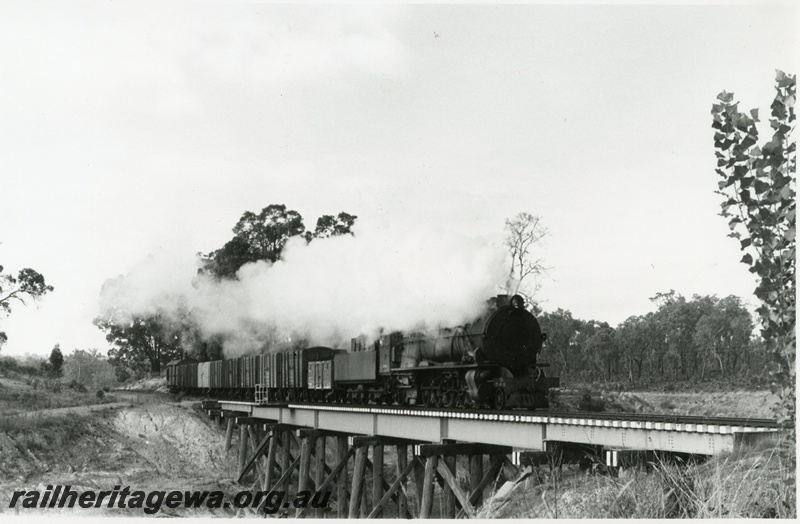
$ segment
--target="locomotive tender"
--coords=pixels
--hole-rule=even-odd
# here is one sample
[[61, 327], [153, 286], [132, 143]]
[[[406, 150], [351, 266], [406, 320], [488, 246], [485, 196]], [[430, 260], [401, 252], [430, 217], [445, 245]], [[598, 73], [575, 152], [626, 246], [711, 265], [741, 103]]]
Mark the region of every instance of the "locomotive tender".
[[352, 404], [412, 405], [453, 408], [543, 408], [548, 406], [547, 396], [549, 389], [559, 386], [559, 379], [545, 376], [544, 369], [547, 365], [536, 360], [546, 336], [542, 333], [538, 321], [525, 307], [523, 297], [500, 295], [489, 300], [487, 312], [474, 322], [461, 327], [441, 329], [435, 334], [393, 332], [370, 344], [365, 337], [352, 338], [350, 351], [321, 347], [275, 352], [209, 362], [189, 360], [173, 361], [167, 365], [167, 381], [170, 391], [202, 394], [217, 398], [238, 398], [255, 400], [259, 404], [289, 402], [318, 402]]

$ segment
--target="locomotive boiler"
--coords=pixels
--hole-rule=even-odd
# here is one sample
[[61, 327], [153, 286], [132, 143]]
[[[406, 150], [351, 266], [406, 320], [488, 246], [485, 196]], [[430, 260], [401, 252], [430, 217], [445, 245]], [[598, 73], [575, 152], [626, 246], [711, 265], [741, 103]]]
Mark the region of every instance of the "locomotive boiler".
[[389, 333], [372, 342], [363, 336], [352, 339], [349, 351], [322, 347], [276, 352], [203, 363], [184, 361], [170, 363], [167, 368], [168, 385], [172, 391], [181, 390], [221, 397], [249, 398], [261, 403], [300, 401], [355, 404], [411, 405], [450, 408], [520, 408], [531, 409], [547, 407], [548, 389], [559, 386], [559, 378], [545, 377], [546, 364], [537, 360], [546, 339], [534, 315], [526, 309], [522, 297], [501, 295], [488, 300], [486, 312], [471, 323], [452, 328], [441, 328], [432, 333]]
[[472, 323], [454, 328], [441, 329], [436, 335], [415, 334], [405, 335], [391, 347], [393, 385], [403, 391], [417, 403], [447, 407], [481, 406], [502, 409], [506, 407], [547, 407], [547, 390], [558, 385], [558, 379], [545, 377], [543, 363], [537, 363], [537, 358], [546, 339], [534, 315], [525, 308], [524, 300], [518, 295], [511, 296], [501, 295], [490, 300], [486, 312]]

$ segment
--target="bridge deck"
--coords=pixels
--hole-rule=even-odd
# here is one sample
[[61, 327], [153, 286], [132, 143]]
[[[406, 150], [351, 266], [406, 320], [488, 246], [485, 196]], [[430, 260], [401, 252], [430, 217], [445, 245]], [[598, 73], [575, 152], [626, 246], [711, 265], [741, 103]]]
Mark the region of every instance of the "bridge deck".
[[507, 446], [520, 450], [545, 451], [547, 442], [557, 442], [600, 446], [620, 450], [650, 450], [712, 455], [733, 451], [738, 442], [776, 434], [776, 428], [738, 425], [734, 423], [702, 424], [597, 418], [582, 416], [578, 418], [530, 414], [509, 414], [454, 412], [435, 410], [370, 407], [330, 406], [291, 404], [276, 406], [261, 406], [254, 403], [220, 400], [220, 409], [247, 413], [248, 417], [273, 421], [293, 426], [363, 435], [404, 438], [424, 442], [460, 441]]

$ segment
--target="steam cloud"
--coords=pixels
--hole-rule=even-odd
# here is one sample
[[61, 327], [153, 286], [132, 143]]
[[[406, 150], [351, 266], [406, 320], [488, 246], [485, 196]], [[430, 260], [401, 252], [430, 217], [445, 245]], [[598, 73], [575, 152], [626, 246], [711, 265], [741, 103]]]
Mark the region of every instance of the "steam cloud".
[[157, 314], [176, 321], [189, 311], [204, 337], [222, 336], [226, 357], [256, 352], [290, 337], [303, 337], [309, 344], [343, 347], [350, 338], [363, 334], [375, 337], [379, 331], [414, 330], [462, 324], [479, 316], [488, 297], [497, 293], [505, 277], [505, 255], [502, 249], [481, 239], [466, 237], [450, 231], [430, 229], [413, 231], [361, 227], [357, 224], [352, 235], [313, 240], [309, 245], [303, 239], [293, 238], [286, 244], [282, 259], [273, 264], [259, 262], [245, 265], [238, 271], [238, 280], [218, 282], [197, 273], [200, 261], [185, 257], [179, 261], [165, 255], [152, 256], [134, 268], [126, 277], [108, 281], [101, 292], [101, 314], [113, 311], [118, 315], [142, 316]]

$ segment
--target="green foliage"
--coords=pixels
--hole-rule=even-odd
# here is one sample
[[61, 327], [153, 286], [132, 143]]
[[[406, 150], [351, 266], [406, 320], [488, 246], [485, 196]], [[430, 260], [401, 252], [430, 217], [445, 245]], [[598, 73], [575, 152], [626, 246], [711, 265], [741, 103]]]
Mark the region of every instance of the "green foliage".
[[705, 379], [710, 356], [718, 362], [720, 374], [724, 376], [726, 368], [737, 369], [738, 360], [749, 343], [753, 328], [752, 320], [738, 297], [731, 296], [721, 300], [718, 304], [699, 318], [696, 324], [693, 339], [695, 346], [704, 349], [704, 353], [701, 359], [701, 379]]
[[324, 215], [317, 220], [316, 227], [313, 233], [309, 231], [305, 232], [305, 237], [308, 242], [316, 238], [327, 238], [340, 235], [352, 234], [351, 229], [358, 217], [341, 211], [335, 218], [333, 215]]
[[66, 381], [84, 384], [90, 389], [104, 388], [117, 383], [114, 368], [107, 358], [102, 355], [95, 349], [88, 350], [77, 350], [65, 357], [63, 377]]
[[671, 290], [652, 298], [658, 306], [657, 310], [642, 316], [633, 316], [614, 328], [605, 323], [572, 318], [570, 311], [559, 310], [538, 316], [543, 331], [549, 335], [541, 358], [552, 365], [552, 374], [561, 376], [564, 381], [581, 380], [627, 383], [633, 387], [715, 380], [724, 380], [731, 385], [743, 383], [753, 387], [762, 381], [767, 350], [762, 340], [752, 339], [753, 321], [749, 313], [738, 297], [731, 296], [721, 299], [711, 296], [695, 296], [689, 300]]
[[762, 327], [762, 336], [772, 349], [774, 391], [782, 400], [778, 416], [794, 431], [796, 404], [795, 394], [796, 310], [795, 237], [796, 193], [795, 189], [796, 145], [791, 139], [795, 121], [796, 77], [778, 71], [776, 77], [776, 95], [771, 107], [770, 126], [773, 132], [771, 140], [759, 146], [758, 109], [747, 114], [740, 111], [732, 93], [721, 92], [712, 108], [717, 173], [721, 178], [718, 192], [723, 198], [721, 215], [728, 219], [732, 237], [738, 240], [744, 255], [742, 260], [759, 279], [755, 294], [762, 304], [758, 311]]
[[106, 333], [106, 340], [115, 346], [108, 352], [109, 361], [116, 369], [123, 370], [118, 374], [118, 378], [132, 370], [138, 378], [149, 372], [160, 373], [163, 366], [169, 362], [181, 357], [180, 328], [173, 326], [159, 314], [146, 317], [134, 317], [129, 319], [109, 311], [106, 315], [96, 318], [93, 323]]
[[79, 381], [72, 379], [68, 385], [68, 388], [72, 390], [76, 391], [80, 393], [85, 393], [88, 391], [85, 385]]
[[37, 357], [28, 357], [22, 360], [18, 357], [0, 357], [0, 372], [5, 376], [23, 375], [34, 376], [41, 376], [42, 372], [41, 365], [46, 361]]
[[40, 298], [47, 293], [54, 290], [53, 286], [47, 285], [44, 278], [41, 274], [30, 268], [25, 268], [19, 271], [18, 275], [15, 278], [13, 275], [4, 273], [4, 268], [0, 264], [0, 308], [7, 314], [11, 312], [11, 304], [12, 300], [16, 300], [26, 305], [25, 298], [36, 300]]
[[578, 406], [581, 411], [594, 412], [601, 412], [605, 410], [605, 401], [602, 399], [594, 398], [590, 392], [582, 392], [580, 400]]
[[539, 315], [538, 319], [544, 332], [548, 335], [544, 357], [549, 361], [555, 375], [563, 374], [563, 370], [574, 368], [572, 363], [579, 358], [580, 349], [576, 343], [577, 334], [583, 322], [573, 318], [570, 312], [559, 308], [554, 312], [546, 312]]
[[62, 370], [64, 359], [59, 344], [56, 344], [52, 350], [49, 359], [49, 370], [50, 374], [54, 377], [60, 377], [62, 374]]
[[[19, 271], [16, 277], [10, 274], [5, 273], [2, 265], [0, 265], [0, 312], [8, 315], [12, 312], [11, 304], [15, 300], [25, 305], [27, 299], [36, 301], [49, 292], [54, 290], [53, 286], [47, 285], [43, 275], [30, 268], [25, 268]], [[0, 332], [0, 349], [7, 342], [8, 338], [5, 332]]]
[[240, 268], [245, 264], [258, 261], [274, 262], [279, 259], [286, 244], [290, 238], [300, 236], [308, 242], [316, 238], [325, 238], [337, 235], [352, 234], [351, 229], [357, 217], [341, 211], [336, 217], [332, 215], [324, 215], [318, 219], [314, 232], [306, 231], [302, 217], [296, 210], [288, 210], [284, 204], [273, 204], [264, 208], [257, 214], [250, 211], [245, 211], [233, 229], [234, 237], [221, 248], [207, 255], [205, 269], [217, 278], [233, 279]]
[[301, 216], [297, 211], [287, 209], [285, 205], [273, 205], [264, 208], [257, 214], [246, 210], [233, 229], [234, 237], [221, 248], [209, 255], [211, 272], [219, 278], [234, 278], [237, 271], [244, 264], [261, 260], [272, 262], [277, 261], [288, 239], [294, 236], [301, 235], [306, 231]]

